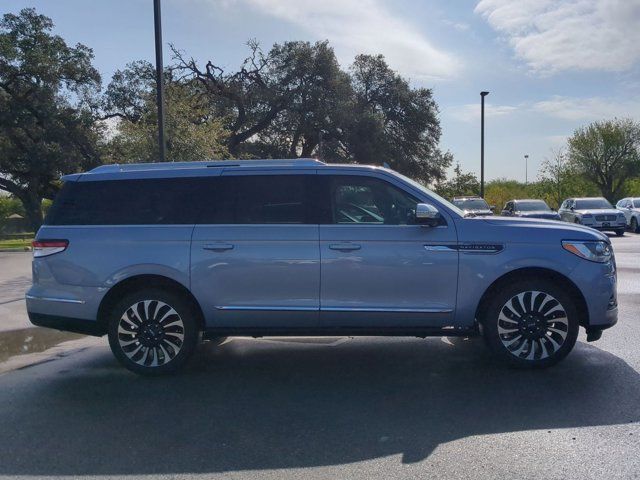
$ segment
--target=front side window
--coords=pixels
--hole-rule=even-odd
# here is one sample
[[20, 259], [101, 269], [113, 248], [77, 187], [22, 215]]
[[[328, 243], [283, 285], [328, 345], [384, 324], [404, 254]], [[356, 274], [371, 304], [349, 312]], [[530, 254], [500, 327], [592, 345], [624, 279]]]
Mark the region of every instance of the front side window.
[[368, 177], [356, 176], [337, 176], [331, 178], [329, 184], [332, 223], [337, 224], [409, 225], [415, 223], [415, 211], [418, 200], [411, 195], [382, 180]]

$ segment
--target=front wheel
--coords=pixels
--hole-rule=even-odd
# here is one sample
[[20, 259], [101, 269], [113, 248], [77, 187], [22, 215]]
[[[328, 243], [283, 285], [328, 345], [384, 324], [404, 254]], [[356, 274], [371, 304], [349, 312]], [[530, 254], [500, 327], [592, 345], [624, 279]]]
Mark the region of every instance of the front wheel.
[[150, 375], [158, 375], [175, 372], [183, 366], [195, 349], [198, 338], [198, 326], [194, 310], [188, 301], [182, 296], [173, 292], [160, 289], [150, 288], [127, 294], [111, 309], [108, 326], [108, 336], [111, 349], [116, 358], [128, 369], [136, 373]]
[[630, 228], [633, 233], [640, 233], [640, 232], [637, 219], [636, 217], [632, 217], [630, 224]]
[[615, 230], [616, 235], [619, 236], [624, 236], [625, 231], [624, 227], [623, 229], [619, 229]]
[[492, 352], [502, 359], [515, 366], [529, 368], [538, 368], [551, 366], [563, 359], [573, 348], [577, 339], [579, 328], [575, 303], [562, 287], [551, 281], [544, 279], [531, 279], [516, 282], [499, 290], [490, 301], [482, 320], [483, 334]]

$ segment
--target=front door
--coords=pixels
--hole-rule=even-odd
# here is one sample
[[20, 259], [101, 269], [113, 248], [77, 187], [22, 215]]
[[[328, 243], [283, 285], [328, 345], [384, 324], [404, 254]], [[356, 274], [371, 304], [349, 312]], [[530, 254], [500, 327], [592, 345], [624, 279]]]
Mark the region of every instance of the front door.
[[202, 306], [208, 327], [242, 328], [317, 327], [318, 321], [320, 276], [317, 221], [310, 219], [312, 214], [310, 201], [315, 171], [305, 174], [289, 172], [268, 172], [243, 175], [230, 171], [217, 178], [210, 196], [215, 200], [204, 206], [203, 220], [193, 231], [191, 256], [192, 272], [192, 290]]
[[326, 327], [371, 327], [398, 328], [443, 327], [452, 324], [456, 301], [458, 266], [457, 235], [451, 219], [444, 217], [441, 225], [433, 227], [416, 225], [414, 220], [416, 204], [420, 202], [415, 196], [384, 179], [365, 175], [318, 175], [324, 179], [325, 203], [331, 207], [324, 224], [320, 225], [321, 283], [320, 305], [322, 325]]

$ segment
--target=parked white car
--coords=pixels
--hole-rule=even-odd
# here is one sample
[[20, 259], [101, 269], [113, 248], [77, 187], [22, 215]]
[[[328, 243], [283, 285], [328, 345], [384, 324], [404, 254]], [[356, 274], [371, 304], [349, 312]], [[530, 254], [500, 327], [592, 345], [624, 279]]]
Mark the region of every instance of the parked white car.
[[632, 232], [636, 233], [640, 233], [640, 198], [636, 197], [637, 198], [625, 198], [620, 200], [616, 205], [616, 209], [622, 212], [625, 217], [627, 225]]

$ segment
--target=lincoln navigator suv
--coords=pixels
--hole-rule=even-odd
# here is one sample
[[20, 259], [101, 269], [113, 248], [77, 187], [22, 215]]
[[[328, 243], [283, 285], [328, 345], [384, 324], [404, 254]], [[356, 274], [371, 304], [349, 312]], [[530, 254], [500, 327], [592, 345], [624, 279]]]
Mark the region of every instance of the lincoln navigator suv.
[[616, 265], [609, 237], [586, 226], [536, 219], [469, 216], [422, 185], [391, 170], [372, 166], [327, 164], [313, 159], [295, 160], [260, 160], [111, 165], [63, 177], [62, 187], [34, 241], [33, 286], [25, 295], [30, 319], [35, 325], [99, 336], [106, 335], [114, 355], [127, 368], [142, 375], [174, 372], [185, 364], [201, 340], [229, 336], [385, 335], [404, 336], [483, 336], [493, 354], [519, 367], [548, 367], [565, 357], [573, 349], [581, 325], [592, 342], [617, 321]]

